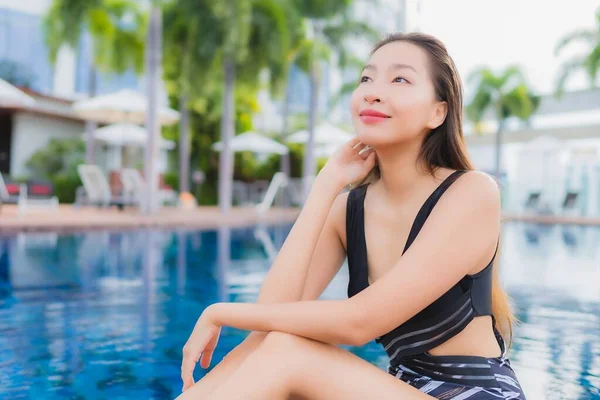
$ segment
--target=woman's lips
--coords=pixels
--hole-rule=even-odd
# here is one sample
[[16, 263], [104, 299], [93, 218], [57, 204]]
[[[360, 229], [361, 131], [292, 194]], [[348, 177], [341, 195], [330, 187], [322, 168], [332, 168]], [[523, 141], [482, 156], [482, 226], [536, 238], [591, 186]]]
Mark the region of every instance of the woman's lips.
[[368, 124], [377, 124], [383, 122], [388, 119], [389, 119], [389, 117], [385, 117], [370, 115], [360, 115], [360, 118], [363, 123]]
[[366, 124], [376, 124], [384, 121], [390, 118], [390, 116], [379, 111], [372, 109], [363, 109], [359, 114], [361, 121]]

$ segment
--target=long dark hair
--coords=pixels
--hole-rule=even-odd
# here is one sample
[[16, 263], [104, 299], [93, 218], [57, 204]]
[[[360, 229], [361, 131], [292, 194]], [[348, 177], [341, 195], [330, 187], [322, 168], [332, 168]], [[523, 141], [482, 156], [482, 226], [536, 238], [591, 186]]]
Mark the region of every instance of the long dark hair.
[[[394, 33], [388, 35], [377, 43], [370, 54], [387, 44], [398, 41], [407, 42], [420, 47], [428, 53], [432, 69], [432, 74], [431, 78], [434, 83], [437, 100], [447, 102], [447, 114], [443, 124], [427, 133], [420, 149], [419, 160], [432, 175], [439, 168], [444, 168], [456, 170], [474, 170], [467, 152], [463, 134], [463, 97], [461, 80], [456, 67], [445, 46], [442, 42], [433, 36], [422, 33]], [[498, 269], [495, 264], [492, 293], [492, 309], [496, 327], [510, 344], [512, 337], [512, 328], [515, 318], [511, 310], [509, 298], [501, 286], [498, 275]], [[380, 177], [380, 169], [376, 166], [362, 183], [372, 182]]]

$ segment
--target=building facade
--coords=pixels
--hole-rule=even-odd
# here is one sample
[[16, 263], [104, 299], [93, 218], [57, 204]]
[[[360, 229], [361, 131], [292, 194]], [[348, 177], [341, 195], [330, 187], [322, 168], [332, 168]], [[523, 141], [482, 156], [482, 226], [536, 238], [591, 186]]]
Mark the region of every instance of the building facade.
[[87, 33], [83, 34], [75, 50], [65, 46], [60, 49], [55, 65], [50, 63], [43, 28], [43, 19], [51, 4], [51, 0], [29, 0], [21, 2], [10, 0], [0, 0], [0, 77], [26, 90], [36, 101], [36, 107], [27, 109], [0, 109], [0, 173], [19, 178], [28, 176], [27, 161], [38, 150], [46, 146], [51, 139], [80, 138], [85, 129], [85, 122], [73, 114], [71, 107], [73, 101], [88, 96], [92, 75], [95, 80], [95, 94], [101, 94], [127, 88], [137, 90], [143, 90], [143, 79], [131, 71], [121, 75], [99, 73], [91, 74], [92, 68], [91, 36]]

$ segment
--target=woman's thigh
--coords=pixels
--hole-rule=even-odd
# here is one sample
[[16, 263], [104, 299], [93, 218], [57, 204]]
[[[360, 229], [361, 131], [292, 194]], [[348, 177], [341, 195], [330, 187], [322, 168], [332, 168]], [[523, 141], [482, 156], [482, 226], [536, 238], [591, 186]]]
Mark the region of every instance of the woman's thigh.
[[347, 351], [334, 346], [288, 334], [275, 332], [268, 335], [262, 345], [267, 351], [266, 358], [271, 357], [274, 369], [283, 365], [292, 365], [293, 370], [291, 387], [293, 394], [311, 400], [328, 400], [335, 399], [354, 400], [377, 399], [396, 399], [401, 400], [424, 399], [431, 400], [432, 398], [373, 365]]

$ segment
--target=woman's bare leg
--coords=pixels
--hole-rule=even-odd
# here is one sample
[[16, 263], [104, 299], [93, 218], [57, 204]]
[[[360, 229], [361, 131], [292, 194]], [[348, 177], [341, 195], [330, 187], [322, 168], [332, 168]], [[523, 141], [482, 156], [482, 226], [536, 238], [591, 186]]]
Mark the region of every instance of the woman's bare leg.
[[204, 399], [208, 394], [212, 392], [223, 382], [227, 380], [244, 361], [244, 360], [258, 348], [267, 334], [260, 332], [252, 332], [244, 341], [230, 352], [222, 361], [203, 377], [179, 396], [176, 400]]
[[264, 340], [258, 349], [246, 358], [242, 365], [222, 384], [206, 398], [212, 400], [287, 400], [293, 395], [312, 400], [344, 399], [349, 400], [380, 399], [400, 399], [404, 400], [421, 399], [431, 400], [432, 398], [349, 352], [330, 345], [284, 333], [271, 332]]

